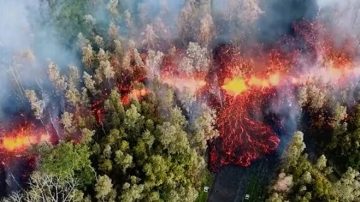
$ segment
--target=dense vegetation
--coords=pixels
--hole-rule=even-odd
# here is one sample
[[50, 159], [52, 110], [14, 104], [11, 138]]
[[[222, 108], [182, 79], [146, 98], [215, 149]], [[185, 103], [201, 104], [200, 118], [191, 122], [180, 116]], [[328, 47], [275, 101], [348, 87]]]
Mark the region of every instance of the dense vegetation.
[[[302, 130], [306, 133], [298, 132], [295, 133], [284, 155], [279, 171], [277, 179], [275, 179], [269, 190], [269, 197], [268, 201], [343, 201], [358, 201], [360, 198], [360, 184], [359, 161], [360, 156], [358, 143], [359, 139], [358, 135], [360, 114], [359, 113], [359, 103], [354, 104], [351, 108], [347, 108], [348, 104], [343, 102], [353, 95], [354, 91], [349, 90], [344, 92], [340, 98], [335, 98], [332, 96], [334, 92], [328, 91], [321, 92], [319, 88], [315, 86], [308, 86], [299, 90], [299, 101], [302, 106]], [[310, 146], [306, 147], [306, 141]]]
[[[206, 200], [206, 195], [203, 191], [204, 185], [208, 186], [212, 176], [207, 169], [206, 160], [207, 141], [217, 135], [214, 125], [214, 112], [205, 105], [199, 105], [194, 97], [186, 101], [178, 99], [184, 94], [175, 93], [175, 89], [161, 83], [155, 78], [147, 81], [146, 86], [143, 78], [150, 68], [159, 68], [164, 53], [149, 50], [146, 56], [140, 53], [133, 41], [123, 39], [114, 24], [124, 24], [124, 13], [117, 1], [101, 2], [75, 1], [48, 1], [51, 11], [49, 23], [57, 29], [61, 40], [77, 52], [81, 61], [80, 68], [72, 65], [67, 68], [59, 67], [51, 61], [48, 67], [48, 76], [53, 86], [53, 100], [62, 102], [63, 110], [60, 117], [61, 134], [64, 134], [57, 145], [42, 145], [34, 149], [41, 155], [37, 170], [31, 175], [29, 186], [26, 190], [11, 195], [4, 201], [185, 201]], [[34, 113], [34, 118], [41, 120], [45, 119], [41, 89], [26, 90], [26, 96]], [[125, 14], [131, 24], [130, 11], [126, 10]], [[98, 20], [87, 12], [94, 12]], [[150, 43], [152, 39], [145, 39], [150, 40], [148, 47], [156, 45]], [[190, 121], [184, 116], [193, 117]], [[194, 43], [195, 48], [201, 47]], [[124, 1], [125, 5], [132, 3]], [[196, 110], [190, 110], [196, 105]], [[152, 32], [151, 26], [148, 31]]]

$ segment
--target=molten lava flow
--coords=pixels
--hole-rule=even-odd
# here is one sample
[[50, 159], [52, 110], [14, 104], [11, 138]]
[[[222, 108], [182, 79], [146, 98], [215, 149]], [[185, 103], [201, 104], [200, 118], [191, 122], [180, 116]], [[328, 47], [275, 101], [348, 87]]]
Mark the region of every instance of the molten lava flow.
[[245, 79], [243, 79], [239, 77], [234, 77], [236, 78], [226, 81], [222, 88], [233, 95], [237, 95], [242, 93], [242, 92], [246, 91], [248, 87], [244, 80]]
[[248, 78], [250, 79], [245, 79], [238, 76], [235, 76], [231, 78], [226, 78], [222, 88], [228, 95], [236, 96], [250, 90], [258, 88], [261, 89], [267, 89], [275, 87], [281, 85], [281, 81], [283, 83], [294, 85], [300, 85], [308, 83], [320, 82], [323, 83], [346, 84], [348, 79], [356, 77], [360, 77], [360, 68], [353, 67], [345, 65], [346, 66], [341, 66], [333, 67], [333, 66], [316, 69], [310, 71], [299, 75], [287, 75], [276, 72], [268, 75], [268, 77], [263, 78], [259, 76], [253, 75]]
[[246, 79], [236, 76], [233, 78], [226, 78], [223, 86], [222, 87], [227, 93], [233, 96], [236, 96], [252, 88], [262, 88], [260, 89], [268, 88], [276, 86], [280, 84], [280, 73], [276, 72], [276, 73], [271, 74], [266, 78], [262, 78], [254, 75], [252, 76], [248, 79]]
[[252, 161], [266, 154], [268, 154], [276, 150], [280, 141], [277, 135], [273, 132], [272, 128], [261, 121], [254, 119], [252, 114], [256, 114], [261, 112], [261, 106], [266, 99], [267, 96], [265, 92], [257, 91], [243, 91], [243, 94], [230, 98], [230, 102], [219, 112], [217, 119], [217, 124], [220, 136], [210, 148], [210, 166], [213, 171], [217, 171], [220, 167], [231, 164], [245, 167], [250, 165]]
[[247, 167], [253, 161], [264, 155], [276, 150], [280, 140], [272, 128], [257, 118], [254, 118], [254, 114], [262, 114], [261, 109], [264, 104], [268, 101], [270, 96], [275, 93], [274, 87], [281, 85], [280, 81], [289, 85], [301, 85], [310, 82], [323, 82], [327, 83], [330, 81], [336, 83], [337, 87], [345, 81], [349, 82], [354, 77], [360, 77], [360, 69], [346, 66], [329, 67], [312, 71], [302, 75], [285, 75], [278, 72], [270, 74], [265, 78], [260, 76], [252, 75], [247, 79], [237, 76], [225, 79], [222, 89], [227, 96], [228, 101], [218, 113], [217, 124], [220, 136], [210, 147], [210, 166], [214, 171], [218, 170], [221, 166], [232, 164]]
[[39, 130], [33, 130], [30, 128], [21, 128], [18, 130], [16, 130], [7, 134], [3, 135], [0, 144], [0, 150], [2, 150], [6, 152], [15, 153], [20, 153], [25, 151], [34, 145], [37, 145], [46, 142], [50, 142], [50, 136], [44, 132], [43, 132]]
[[259, 76], [252, 75], [244, 78], [237, 76], [225, 79], [222, 89], [224, 90], [226, 100], [226, 104], [219, 110], [217, 118], [217, 125], [220, 135], [210, 146], [210, 167], [213, 171], [217, 171], [220, 167], [231, 164], [245, 167], [249, 166], [251, 162], [259, 158], [276, 150], [280, 142], [279, 138], [270, 126], [266, 124], [263, 120], [258, 120], [264, 117], [256, 117], [262, 113], [262, 108], [265, 103], [268, 102], [269, 98], [275, 92], [272, 88], [280, 84], [280, 73], [276, 72], [264, 78]]
[[248, 85], [250, 86], [262, 88], [267, 88], [279, 85], [280, 81], [280, 73], [274, 73], [270, 75], [269, 74], [268, 78], [263, 79], [256, 76], [252, 76], [248, 81]]
[[[282, 96], [293, 96], [293, 92], [287, 92], [299, 86], [310, 84], [315, 84], [321, 87], [329, 87], [340, 90], [352, 85], [351, 81], [358, 81], [360, 77], [360, 68], [354, 62], [354, 56], [358, 52], [352, 52], [353, 48], [345, 47], [337, 48], [331, 40], [327, 39], [323, 41], [314, 40], [314, 36], [304, 36], [306, 42], [305, 46], [314, 51], [314, 55], [309, 56], [308, 60], [312, 62], [311, 66], [303, 67], [305, 65], [297, 60], [296, 50], [294, 54], [274, 50], [274, 54], [264, 55], [258, 57], [254, 56], [260, 63], [253, 62], [252, 56], [246, 55], [242, 55], [234, 49], [230, 47], [226, 47], [215, 54], [215, 60], [219, 63], [219, 67], [213, 78], [219, 78], [219, 84], [215, 84], [211, 85], [211, 79], [208, 83], [209, 86], [207, 90], [215, 92], [217, 88], [216, 85], [221, 85], [220, 93], [205, 94], [210, 97], [209, 104], [218, 111], [216, 124], [220, 134], [220, 136], [209, 145], [209, 159], [210, 167], [214, 172], [223, 166], [231, 164], [241, 166], [249, 166], [251, 162], [259, 158], [276, 150], [281, 140], [274, 131], [270, 124], [268, 126], [263, 110], [267, 108], [269, 101], [274, 98], [279, 104], [283, 102]], [[277, 96], [278, 90], [282, 90], [281, 96]], [[296, 68], [300, 66], [303, 68]]]

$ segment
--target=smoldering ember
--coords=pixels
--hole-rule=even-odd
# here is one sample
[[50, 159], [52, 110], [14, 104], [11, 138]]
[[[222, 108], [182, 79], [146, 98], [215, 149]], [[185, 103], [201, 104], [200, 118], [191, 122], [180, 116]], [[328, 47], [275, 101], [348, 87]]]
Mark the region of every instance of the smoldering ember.
[[31, 1], [13, 0], [0, 0], [0, 201], [17, 202], [157, 201], [221, 202], [234, 201], [274, 202], [291, 201], [360, 201], [360, 2], [356, 0], [90, 0], [35, 0]]

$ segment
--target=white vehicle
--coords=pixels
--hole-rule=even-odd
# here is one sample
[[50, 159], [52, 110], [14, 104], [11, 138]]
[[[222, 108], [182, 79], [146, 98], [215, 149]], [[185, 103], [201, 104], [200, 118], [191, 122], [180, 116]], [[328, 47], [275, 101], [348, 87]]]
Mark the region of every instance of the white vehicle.
[[209, 190], [209, 187], [207, 186], [205, 186], [203, 190], [206, 194]]

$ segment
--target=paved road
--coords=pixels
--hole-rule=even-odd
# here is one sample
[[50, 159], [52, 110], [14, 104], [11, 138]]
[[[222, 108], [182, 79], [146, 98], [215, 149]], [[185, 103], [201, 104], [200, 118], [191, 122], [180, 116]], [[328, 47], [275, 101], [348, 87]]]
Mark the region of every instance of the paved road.
[[[229, 166], [222, 169], [216, 176], [214, 184], [210, 192], [209, 198], [208, 202], [237, 202], [248, 201], [259, 202], [264, 201], [264, 196], [266, 189], [272, 178], [275, 174], [275, 169], [279, 162], [279, 157], [275, 154], [262, 159], [255, 162], [248, 168], [242, 168], [233, 166]], [[250, 195], [249, 200], [245, 200], [246, 193]]]

